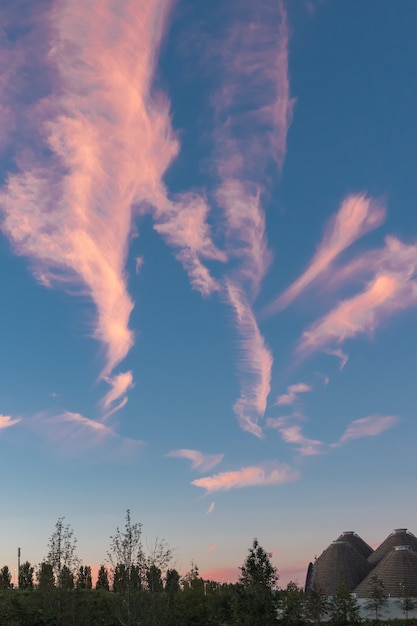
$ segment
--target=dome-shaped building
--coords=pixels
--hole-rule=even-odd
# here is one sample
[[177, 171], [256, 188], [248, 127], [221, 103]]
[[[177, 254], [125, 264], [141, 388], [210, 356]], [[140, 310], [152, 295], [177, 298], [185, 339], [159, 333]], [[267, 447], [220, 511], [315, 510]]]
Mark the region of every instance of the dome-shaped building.
[[398, 545], [393, 547], [389, 553], [380, 561], [357, 587], [355, 592], [359, 598], [369, 598], [372, 594], [373, 584], [373, 580], [376, 575], [383, 584], [385, 593], [389, 596], [394, 597], [417, 597], [417, 553], [408, 545]]
[[385, 556], [390, 553], [393, 548], [397, 546], [404, 546], [408, 545], [417, 553], [417, 538], [405, 528], [400, 528], [394, 530], [379, 546], [368, 558], [369, 563], [375, 566], [386, 557]]
[[371, 570], [371, 566], [362, 554], [348, 541], [341, 541], [337, 540], [330, 544], [328, 548], [323, 552], [313, 565], [310, 588], [314, 587], [318, 589], [323, 593], [329, 596], [334, 596], [342, 583], [346, 584], [351, 591], [364, 579]]
[[372, 547], [367, 544], [362, 538], [353, 531], [344, 531], [335, 541], [343, 541], [347, 542], [354, 548], [367, 560], [373, 552]]

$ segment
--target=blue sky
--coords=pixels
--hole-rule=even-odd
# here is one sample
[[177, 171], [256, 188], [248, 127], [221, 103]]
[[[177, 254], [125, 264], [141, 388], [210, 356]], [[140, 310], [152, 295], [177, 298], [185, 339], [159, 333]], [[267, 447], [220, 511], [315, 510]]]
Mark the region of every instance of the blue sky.
[[415, 80], [417, 7], [414, 2], [344, 1], [210, 2], [155, 0], [85, 3], [80, 0], [38, 0], [34, 2], [3, 2], [1, 10], [1, 107], [0, 274], [4, 302], [0, 310], [0, 439], [4, 472], [2, 484], [1, 559], [12, 566], [18, 545], [31, 563], [41, 562], [56, 519], [63, 515], [79, 537], [79, 555], [87, 565], [104, 562], [110, 536], [128, 509], [144, 526], [144, 538], [164, 537], [175, 549], [175, 564], [184, 574], [193, 559], [204, 575], [232, 580], [254, 536], [273, 554], [283, 585], [292, 578], [303, 584], [307, 563], [344, 530], [356, 530], [369, 544], [377, 544], [395, 527], [413, 528], [416, 508], [409, 495], [414, 488], [417, 267]]

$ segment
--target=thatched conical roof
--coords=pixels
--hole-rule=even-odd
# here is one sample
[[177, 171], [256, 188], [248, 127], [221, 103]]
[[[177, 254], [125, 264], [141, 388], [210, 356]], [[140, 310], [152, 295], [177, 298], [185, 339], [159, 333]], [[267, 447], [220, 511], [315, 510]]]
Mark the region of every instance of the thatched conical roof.
[[351, 591], [365, 578], [370, 571], [371, 567], [365, 558], [347, 541], [334, 541], [320, 556], [314, 563], [311, 585], [321, 589], [322, 593], [329, 595], [335, 595], [340, 585], [344, 582]]
[[337, 539], [336, 541], [346, 541], [362, 555], [366, 560], [373, 553], [373, 549], [358, 535], [353, 531], [344, 531]]
[[400, 528], [394, 530], [379, 546], [368, 558], [368, 562], [373, 566], [377, 565], [395, 546], [408, 545], [417, 553], [417, 538], [405, 528]]
[[392, 597], [417, 597], [417, 553], [408, 545], [397, 546], [397, 545], [379, 562], [363, 581], [359, 584], [355, 590], [358, 596], [366, 598], [371, 596], [373, 583], [372, 579], [376, 575], [383, 583], [385, 588], [385, 592]]

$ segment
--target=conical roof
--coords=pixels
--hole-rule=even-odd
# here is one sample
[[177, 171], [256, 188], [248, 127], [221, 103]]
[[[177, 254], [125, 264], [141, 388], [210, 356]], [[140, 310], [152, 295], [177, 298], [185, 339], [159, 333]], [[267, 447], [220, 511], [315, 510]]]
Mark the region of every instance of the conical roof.
[[344, 531], [337, 539], [336, 541], [346, 541], [362, 555], [366, 560], [373, 553], [373, 549], [358, 535], [353, 531]]
[[386, 594], [392, 597], [417, 597], [417, 553], [408, 545], [397, 546], [397, 545], [383, 558], [357, 587], [355, 591], [359, 597], [370, 597], [372, 592], [373, 582], [372, 580], [375, 575], [383, 582]]
[[417, 538], [405, 528], [400, 528], [394, 530], [379, 546], [368, 558], [368, 562], [373, 566], [377, 565], [395, 546], [408, 545], [417, 553]]
[[347, 541], [334, 541], [320, 556], [314, 564], [311, 585], [321, 589], [322, 593], [329, 595], [335, 595], [340, 585], [344, 582], [351, 591], [365, 578], [370, 571], [371, 567], [365, 558]]

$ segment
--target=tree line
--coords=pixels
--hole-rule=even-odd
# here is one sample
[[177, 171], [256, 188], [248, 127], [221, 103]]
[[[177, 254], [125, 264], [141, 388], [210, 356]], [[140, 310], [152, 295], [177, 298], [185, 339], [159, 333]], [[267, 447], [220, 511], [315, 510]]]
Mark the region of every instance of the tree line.
[[[142, 524], [132, 521], [129, 509], [126, 514], [124, 527], [111, 536], [106, 565], [101, 564], [94, 586], [90, 566], [82, 564], [77, 555], [77, 540], [71, 527], [60, 517], [48, 542], [48, 554], [36, 569], [27, 560], [19, 568], [17, 589], [13, 587], [11, 573], [7, 565], [0, 568], [0, 626], [243, 626], [271, 626], [277, 624], [298, 626], [329, 623], [335, 626], [346, 626], [360, 624], [359, 607], [346, 586], [342, 584], [331, 602], [315, 587], [307, 595], [295, 582], [290, 582], [285, 589], [278, 589], [278, 572], [271, 562], [271, 556], [255, 538], [240, 569], [239, 582], [232, 584], [202, 579], [195, 563], [183, 577], [172, 565], [173, 552], [164, 540], [157, 539], [145, 551], [142, 540]], [[379, 596], [375, 598], [376, 616], [384, 601], [383, 589], [378, 584]]]

